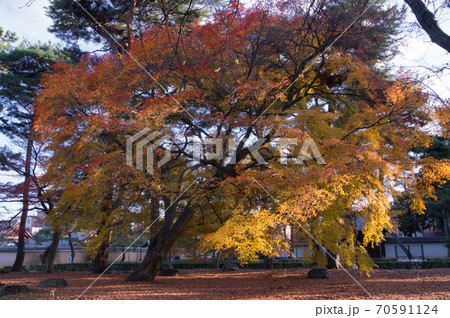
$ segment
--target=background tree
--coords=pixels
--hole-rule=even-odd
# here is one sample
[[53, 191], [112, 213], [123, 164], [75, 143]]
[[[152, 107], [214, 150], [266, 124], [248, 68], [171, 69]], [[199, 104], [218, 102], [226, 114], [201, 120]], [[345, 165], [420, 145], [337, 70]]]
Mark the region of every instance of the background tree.
[[[24, 257], [25, 239], [25, 227], [30, 205], [30, 188], [34, 186], [36, 195], [41, 189], [37, 183], [37, 178], [32, 178], [39, 164], [38, 160], [32, 160], [37, 158], [41, 147], [34, 145], [34, 136], [32, 130], [32, 126], [34, 118], [34, 104], [36, 95], [40, 88], [39, 80], [43, 73], [47, 72], [52, 64], [57, 60], [69, 61], [73, 56], [74, 50], [65, 50], [55, 47], [50, 44], [40, 44], [33, 45], [25, 41], [21, 45], [5, 47], [0, 51], [0, 102], [3, 108], [3, 115], [0, 121], [0, 132], [26, 151], [23, 160], [20, 154], [14, 154], [5, 147], [3, 150], [6, 155], [7, 151], [9, 156], [2, 156], [2, 167], [14, 172], [25, 179], [20, 185], [22, 192], [22, 206], [19, 233], [18, 247], [16, 260], [11, 270], [21, 271]], [[21, 160], [22, 166], [17, 165]]]
[[[450, 191], [447, 177], [440, 181], [432, 184], [435, 190], [432, 196], [424, 202], [424, 209], [417, 213], [417, 210], [412, 210], [410, 206], [412, 199], [407, 193], [398, 197], [393, 207], [394, 210], [399, 211], [397, 218], [399, 230], [403, 232], [406, 236], [414, 236], [417, 232], [422, 233], [427, 229], [432, 229], [435, 233], [444, 235], [449, 242], [449, 213], [448, 209], [450, 196], [449, 198]], [[431, 158], [444, 161], [450, 159], [450, 148], [448, 138], [435, 136], [433, 142], [429, 147], [421, 148], [421, 147], [414, 149], [415, 154], [421, 158]], [[428, 172], [426, 166], [421, 168], [414, 178], [420, 181]]]
[[46, 14], [53, 20], [53, 25], [48, 29], [59, 38], [69, 43], [76, 43], [80, 40], [103, 44], [105, 50], [115, 53], [120, 53], [129, 48], [134, 39], [141, 39], [144, 31], [155, 24], [180, 25], [190, 22], [201, 16], [210, 4], [215, 2], [211, 0], [194, 1], [190, 0], [160, 0], [156, 1], [142, 0], [128, 0], [96, 1], [80, 0], [76, 2], [69, 0], [51, 0]]
[[[36, 233], [33, 237], [37, 245], [41, 245], [48, 242], [52, 243], [54, 240], [54, 231], [49, 227], [44, 227]], [[82, 243], [82, 241], [78, 239], [74, 239], [71, 232], [67, 232], [65, 236], [60, 236], [60, 239], [69, 241], [69, 246], [71, 250], [71, 256], [72, 262], [74, 262], [75, 254], [76, 256], [75, 248], [73, 242]], [[42, 260], [43, 264], [47, 264], [46, 257], [47, 257], [49, 252], [49, 248], [47, 247], [46, 251], [42, 254]]]
[[10, 48], [11, 45], [18, 40], [16, 34], [10, 31], [5, 31], [1, 26], [0, 28], [0, 49], [3, 50]]
[[430, 215], [426, 212], [422, 214], [418, 214], [416, 211], [412, 211], [409, 206], [408, 202], [408, 198], [399, 197], [393, 207], [393, 209], [397, 211], [401, 211], [399, 215], [396, 218], [398, 222], [398, 227], [401, 232], [405, 235], [409, 237], [416, 235], [416, 233], [423, 233], [423, 231], [432, 227], [433, 221]]

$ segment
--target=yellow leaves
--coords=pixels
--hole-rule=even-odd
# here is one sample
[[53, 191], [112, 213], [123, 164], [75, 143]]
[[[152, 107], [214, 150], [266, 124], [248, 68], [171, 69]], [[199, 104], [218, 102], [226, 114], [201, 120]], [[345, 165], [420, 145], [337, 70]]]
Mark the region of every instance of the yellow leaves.
[[425, 209], [424, 199], [436, 199], [435, 194], [435, 189], [449, 180], [450, 180], [450, 161], [445, 159], [439, 160], [430, 157], [426, 157], [420, 161], [420, 170], [418, 175], [414, 180], [409, 191], [409, 203], [411, 210], [420, 213]]
[[442, 134], [445, 138], [446, 137], [450, 136], [450, 100], [448, 100], [444, 102], [447, 103], [443, 106], [445, 107], [440, 107], [435, 109], [434, 114], [435, 120], [436, 118], [442, 128]]
[[410, 194], [410, 198], [408, 200], [404, 201], [409, 204], [409, 208], [414, 212], [420, 214], [424, 213], [425, 208], [426, 210], [424, 199], [423, 201], [423, 197], [420, 196], [419, 193], [415, 192], [415, 193]]
[[447, 159], [437, 160], [431, 157], [428, 157], [421, 160], [422, 169], [420, 170], [421, 174], [421, 182], [427, 185], [430, 184], [442, 184], [446, 182], [450, 177], [450, 161]]
[[257, 260], [258, 252], [268, 257], [280, 255], [284, 252], [288, 252], [290, 246], [287, 240], [283, 236], [283, 230], [282, 226], [285, 222], [282, 217], [267, 210], [259, 210], [250, 212], [243, 212], [235, 214], [218, 230], [211, 234], [206, 235], [201, 245], [204, 250], [221, 250], [234, 249], [242, 262]]
[[371, 271], [373, 267], [377, 267], [377, 265], [376, 265], [368, 254], [367, 250], [362, 246], [358, 243], [356, 247], [355, 258], [356, 262], [358, 265], [360, 271], [366, 273], [367, 276], [370, 277], [370, 271]]

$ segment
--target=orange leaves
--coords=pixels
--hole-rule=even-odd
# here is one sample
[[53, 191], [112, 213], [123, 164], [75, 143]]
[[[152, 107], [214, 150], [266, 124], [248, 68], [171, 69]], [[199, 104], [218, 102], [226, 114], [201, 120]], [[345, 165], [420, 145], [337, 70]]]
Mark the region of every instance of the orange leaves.
[[437, 120], [439, 124], [442, 128], [442, 135], [447, 137], [450, 136], [450, 100], [445, 101], [446, 104], [440, 107], [437, 107], [434, 111], [434, 116]]

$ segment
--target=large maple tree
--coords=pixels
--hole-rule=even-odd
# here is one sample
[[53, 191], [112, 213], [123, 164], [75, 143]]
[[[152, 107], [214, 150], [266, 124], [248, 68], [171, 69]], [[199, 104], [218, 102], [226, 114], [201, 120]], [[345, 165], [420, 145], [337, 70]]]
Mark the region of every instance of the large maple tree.
[[[73, 208], [61, 209], [58, 220], [76, 220], [83, 228], [97, 231], [99, 238], [90, 245], [94, 251], [120, 225], [152, 224], [150, 245], [141, 266], [129, 276], [128, 280], [153, 280], [163, 260], [181, 234], [203, 235], [203, 248], [217, 250], [235, 248], [242, 259], [251, 259], [258, 253], [271, 257], [290, 248], [280, 232], [283, 225], [289, 224], [299, 228], [301, 235], [309, 244], [312, 257], [319, 263], [325, 261], [324, 247], [329, 255], [340, 255], [345, 264], [357, 263], [363, 271], [372, 265], [363, 245], [381, 243], [384, 231], [392, 229], [389, 199], [398, 192], [398, 183], [410, 185], [412, 208], [423, 209], [423, 198], [432, 194], [434, 184], [449, 175], [446, 162], [428, 160], [429, 178], [415, 184], [410, 176], [418, 160], [407, 156], [413, 146], [429, 144], [430, 138], [420, 128], [428, 122], [426, 93], [405, 74], [391, 75], [382, 64], [395, 53], [395, 36], [401, 11], [384, 3], [369, 5], [364, 0], [315, 2], [297, 1], [273, 1], [245, 9], [236, 1], [226, 10], [217, 10], [205, 23], [188, 23], [181, 33], [171, 26], [155, 25], [144, 32], [142, 41], [133, 41], [128, 55], [86, 55], [76, 67], [60, 63], [44, 79], [37, 109], [36, 129], [48, 140], [55, 155], [49, 162], [49, 178], [55, 181], [55, 189], [65, 190], [59, 205]], [[170, 161], [153, 171], [141, 170], [125, 165], [126, 139], [145, 128], [169, 135], [155, 155], [162, 156], [164, 149], [171, 149]], [[193, 155], [192, 140], [220, 138], [224, 141], [215, 148], [225, 153], [236, 139], [232, 160]], [[284, 156], [285, 152], [298, 156], [304, 141], [311, 137], [318, 146], [324, 161], [306, 160], [301, 165]], [[274, 146], [278, 138], [291, 138], [298, 142], [282, 151]], [[356, 242], [356, 222], [363, 224], [364, 244]], [[251, 153], [251, 148], [259, 148], [257, 155]]]

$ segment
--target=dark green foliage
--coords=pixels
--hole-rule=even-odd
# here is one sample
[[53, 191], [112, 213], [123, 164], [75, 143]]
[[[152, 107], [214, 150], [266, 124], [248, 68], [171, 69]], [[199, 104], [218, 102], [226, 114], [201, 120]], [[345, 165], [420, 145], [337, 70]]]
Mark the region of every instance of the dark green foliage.
[[[17, 256], [13, 269], [16, 271], [21, 269], [24, 260], [25, 236], [25, 224], [31, 200], [35, 201], [42, 193], [42, 188], [38, 186], [36, 172], [39, 165], [39, 147], [34, 147], [34, 137], [32, 127], [35, 114], [34, 108], [36, 96], [40, 89], [40, 80], [42, 75], [50, 70], [51, 66], [57, 61], [70, 62], [79, 62], [75, 58], [79, 55], [75, 48], [65, 50], [54, 46], [49, 43], [32, 45], [26, 41], [17, 46], [8, 45], [0, 47], [0, 103], [1, 107], [0, 132], [7, 136], [11, 140], [22, 146], [26, 143], [25, 158], [19, 153], [14, 153], [5, 146], [1, 148], [0, 163], [0, 169], [13, 172], [17, 175], [24, 178], [23, 184], [17, 185], [6, 184], [2, 194], [8, 201], [15, 197], [22, 199], [22, 206], [18, 242]], [[10, 40], [14, 40], [10, 33], [5, 35]], [[42, 203], [42, 208], [47, 212], [48, 208]], [[32, 189], [37, 191], [31, 193]]]
[[[127, 0], [98, 0], [94, 1], [88, 0], [80, 0], [76, 2], [71, 0], [51, 0], [46, 14], [53, 20], [53, 25], [48, 29], [59, 38], [69, 43], [76, 43], [80, 40], [104, 44], [106, 50], [117, 44], [112, 41], [111, 36], [123, 47], [127, 47], [129, 39], [127, 28], [133, 1]], [[203, 0], [199, 1], [183, 0], [137, 0], [132, 19], [133, 36], [140, 39], [144, 31], [154, 24], [174, 24], [183, 20], [186, 23], [200, 16], [207, 3], [214, 1]]]
[[10, 48], [12, 44], [18, 40], [17, 36], [13, 32], [9, 31], [4, 31], [2, 27], [0, 27], [0, 51]]
[[4, 114], [0, 120], [0, 132], [12, 139], [18, 139], [28, 138], [33, 118], [33, 104], [40, 87], [40, 78], [45, 72], [49, 71], [51, 66], [57, 61], [70, 62], [77, 62], [76, 58], [80, 56], [75, 48], [64, 49], [56, 47], [48, 43], [44, 44], [40, 43], [33, 45], [25, 41], [16, 47], [0, 50], [0, 103], [4, 108]]
[[[379, 269], [420, 269], [443, 268], [450, 268], [450, 258], [429, 258], [424, 261], [416, 262], [400, 262], [395, 259], [373, 259], [373, 260]], [[74, 263], [72, 264], [54, 264], [54, 272], [89, 271], [93, 271], [93, 263]], [[185, 261], [177, 261], [172, 263], [175, 269], [215, 269], [214, 261], [206, 262], [194, 263], [187, 260]], [[300, 260], [294, 259], [289, 259], [287, 260], [274, 260], [274, 269], [302, 268], [309, 266]], [[132, 271], [138, 268], [140, 262], [120, 262], [112, 265], [109, 270], [112, 271]], [[24, 266], [25, 272], [45, 272], [45, 265], [30, 265]], [[251, 262], [240, 266], [240, 268], [247, 269], [263, 269], [263, 261], [258, 262]], [[236, 263], [236, 260], [223, 260], [219, 263], [221, 268], [225, 263]], [[9, 271], [10, 267], [4, 267], [4, 271]]]
[[[48, 227], [44, 227], [35, 234], [34, 233], [33, 238], [38, 246], [39, 245], [50, 243], [52, 240], [53, 232], [52, 228]], [[70, 240], [75, 243], [83, 243], [83, 241], [79, 239], [71, 237], [70, 236]], [[68, 234], [64, 234], [66, 235], [61, 236], [60, 240], [69, 240]]]
[[429, 258], [424, 261], [416, 262], [400, 262], [395, 259], [373, 259], [373, 260], [379, 269], [420, 269], [443, 268], [450, 268], [450, 258]]
[[[388, 60], [394, 57], [398, 52], [397, 50], [399, 43], [400, 26], [406, 13], [405, 8], [399, 8], [395, 6], [388, 7], [390, 1], [377, 1], [372, 3], [371, 7], [367, 10], [361, 18], [365, 22], [358, 25], [347, 32], [336, 42], [335, 46], [346, 50], [350, 50], [361, 59], [367, 61]], [[350, 16], [345, 13], [355, 7], [361, 7], [361, 13], [367, 2], [358, 0], [345, 1], [339, 0], [327, 1], [328, 10], [327, 15], [331, 17], [336, 21], [347, 20], [347, 26], [354, 22], [355, 16]], [[382, 16], [379, 12], [383, 12]]]
[[[171, 263], [175, 269], [214, 269], [215, 267], [214, 261], [194, 263], [187, 260], [181, 260], [179, 261], [175, 261]], [[79, 271], [92, 271], [94, 267], [92, 263], [75, 263], [71, 264], [54, 264], [54, 272]], [[307, 266], [304, 262], [296, 259], [291, 259], [287, 260], [274, 260], [274, 269], [295, 268], [299, 268]], [[137, 269], [140, 264], [139, 262], [117, 262], [110, 267], [109, 271], [132, 271]], [[28, 265], [23, 267], [25, 272], [45, 272], [45, 265]], [[246, 269], [263, 269], [263, 261], [258, 262], [253, 262], [241, 265], [239, 267]], [[220, 263], [220, 267], [226, 263], [236, 263], [236, 260], [222, 260]], [[4, 270], [9, 271], [10, 267], [5, 267]], [[165, 262], [165, 264], [169, 264], [169, 262]]]
[[44, 243], [51, 242], [53, 234], [53, 232], [50, 227], [45, 227], [38, 231], [33, 237], [37, 245], [40, 245]]
[[[436, 187], [436, 195], [439, 200], [427, 200], [426, 205], [428, 215], [432, 217], [438, 230], [443, 234], [449, 238], [450, 206], [450, 182], [446, 182], [442, 187]], [[441, 137], [435, 137], [433, 145], [422, 153], [423, 157], [433, 156], [436, 159], [450, 159], [450, 139], [446, 139]]]
[[427, 213], [419, 214], [411, 210], [407, 202], [407, 198], [403, 196], [404, 197], [399, 197], [393, 206], [393, 209], [399, 211], [404, 211], [399, 215], [395, 217], [398, 222], [398, 227], [401, 232], [406, 236], [411, 237], [417, 232], [421, 233], [428, 228], [432, 227], [433, 223], [433, 219]]
[[[426, 200], [426, 215], [430, 217], [433, 221], [433, 223], [438, 231], [449, 238], [450, 206], [450, 182], [447, 182], [440, 187], [436, 186], [436, 194], [437, 200]], [[416, 149], [415, 152], [419, 154], [419, 156], [423, 158], [428, 157], [432, 157], [436, 159], [450, 159], [450, 139], [436, 136], [432, 146], [426, 149]]]

